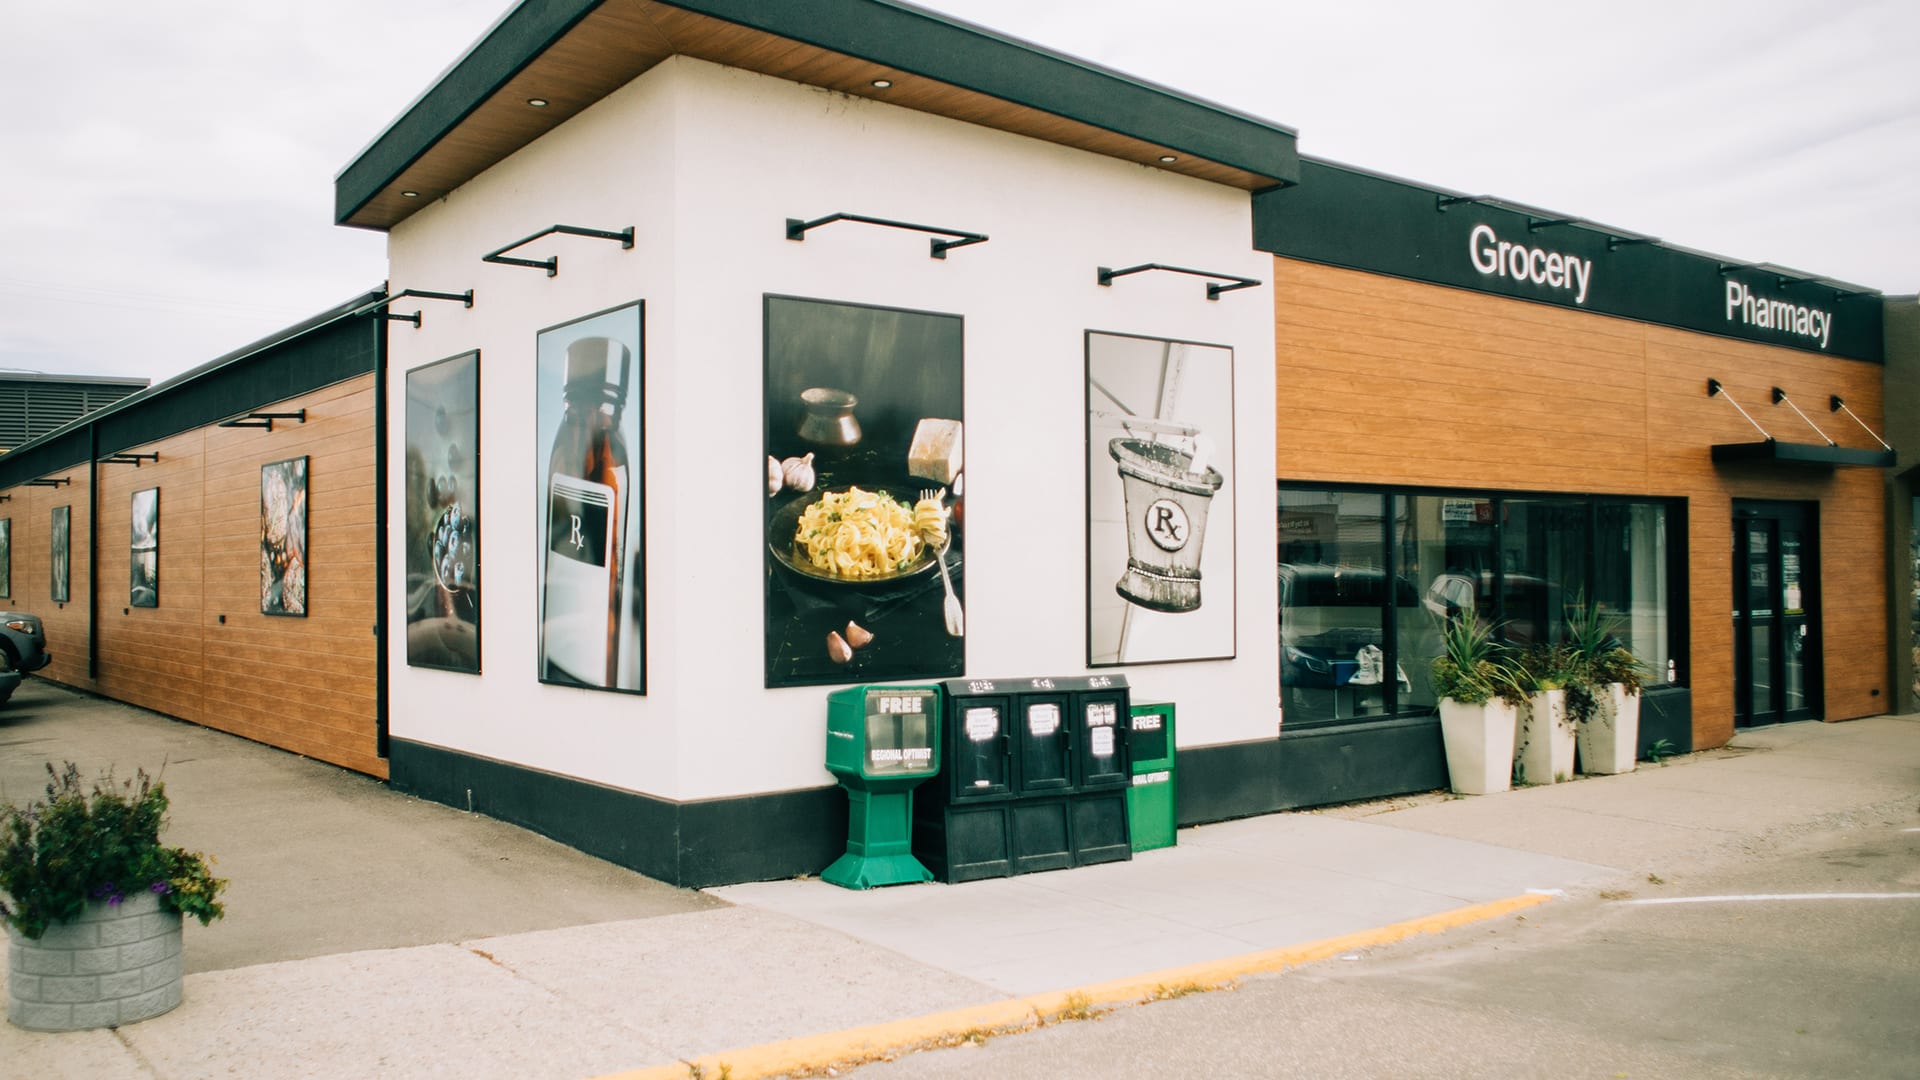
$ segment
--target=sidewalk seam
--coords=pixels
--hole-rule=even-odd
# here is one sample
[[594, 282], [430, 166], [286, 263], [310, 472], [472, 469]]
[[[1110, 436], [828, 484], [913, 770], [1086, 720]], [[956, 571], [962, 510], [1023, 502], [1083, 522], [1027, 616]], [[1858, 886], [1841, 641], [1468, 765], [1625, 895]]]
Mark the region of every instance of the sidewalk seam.
[[1170, 988], [1220, 989], [1248, 976], [1287, 970], [1357, 949], [1382, 946], [1424, 934], [1434, 934], [1521, 911], [1554, 899], [1552, 894], [1530, 893], [1457, 909], [1345, 935], [1172, 968], [1114, 980], [834, 1032], [805, 1036], [605, 1075], [597, 1080], [683, 1080], [690, 1076], [725, 1076], [735, 1080], [814, 1072], [881, 1059], [973, 1032], [1014, 1033], [1033, 1029], [1063, 1015], [1132, 1006], [1156, 1001]]

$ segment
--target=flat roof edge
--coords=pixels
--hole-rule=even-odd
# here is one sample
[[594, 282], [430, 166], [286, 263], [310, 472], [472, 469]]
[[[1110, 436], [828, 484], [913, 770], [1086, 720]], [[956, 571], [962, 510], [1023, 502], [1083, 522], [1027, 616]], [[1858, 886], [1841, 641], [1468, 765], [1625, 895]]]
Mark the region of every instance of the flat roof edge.
[[[1300, 165], [1294, 129], [1191, 96], [1074, 57], [895, 0], [659, 0], [666, 5], [872, 62], [1169, 148], [1285, 184], [1298, 182]], [[344, 225], [506, 83], [605, 1], [601, 0], [526, 0], [498, 22], [335, 177], [335, 221]]]

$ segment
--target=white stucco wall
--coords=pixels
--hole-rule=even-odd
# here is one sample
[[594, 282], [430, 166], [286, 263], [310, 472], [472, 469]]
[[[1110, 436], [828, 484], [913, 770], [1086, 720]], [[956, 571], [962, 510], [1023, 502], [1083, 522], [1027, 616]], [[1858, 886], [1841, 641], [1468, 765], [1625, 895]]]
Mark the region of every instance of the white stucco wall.
[[[762, 310], [766, 293], [957, 314], [965, 319], [967, 675], [1064, 675], [1086, 671], [1084, 334], [1089, 329], [1219, 344], [1235, 349], [1236, 660], [1122, 667], [1138, 697], [1178, 702], [1181, 746], [1273, 737], [1278, 722], [1272, 477], [1274, 408], [1273, 307], [1266, 287], [1207, 301], [1199, 278], [1149, 272], [1100, 288], [1095, 267], [1158, 262], [1268, 278], [1271, 262], [1253, 250], [1246, 193], [950, 120], [683, 58], [664, 64], [394, 229], [390, 238], [391, 288], [477, 289], [476, 307], [429, 303], [423, 329], [394, 326], [389, 401], [400, 416], [406, 369], [475, 347], [482, 351], [482, 677], [407, 667], [403, 634], [391, 636], [391, 732], [396, 736], [674, 799], [694, 799], [814, 786], [830, 781], [821, 765], [825, 688], [762, 689]], [[649, 693], [644, 698], [542, 685], [534, 677], [537, 526], [532, 348], [539, 329], [636, 299], [647, 301], [645, 356]], [[580, 238], [543, 241], [523, 254], [561, 256], [560, 275], [480, 264], [479, 254], [558, 222], [610, 229], [637, 226], [636, 248]], [[788, 242], [782, 223], [839, 211], [987, 232], [992, 241], [931, 260], [923, 235], [842, 222]], [[390, 520], [400, 522], [402, 430], [391, 432]], [[390, 557], [400, 567], [402, 537], [392, 535]]]

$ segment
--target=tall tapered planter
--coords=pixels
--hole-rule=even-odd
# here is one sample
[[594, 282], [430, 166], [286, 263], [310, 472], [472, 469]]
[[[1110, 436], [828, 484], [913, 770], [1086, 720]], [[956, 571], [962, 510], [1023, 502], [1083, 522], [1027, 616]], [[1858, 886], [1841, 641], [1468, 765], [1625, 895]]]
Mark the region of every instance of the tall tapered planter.
[[51, 925], [39, 940], [28, 939], [9, 927], [8, 1018], [14, 1026], [36, 1031], [59, 1032], [121, 1026], [163, 1014], [177, 1006], [182, 999], [182, 915], [164, 908], [157, 894], [142, 891], [115, 904], [95, 899], [75, 921]]
[[1641, 697], [1638, 693], [1629, 694], [1623, 684], [1612, 683], [1596, 690], [1594, 714], [1580, 725], [1577, 738], [1582, 771], [1594, 774], [1615, 774], [1633, 771], [1636, 765]]
[[1516, 780], [1529, 784], [1550, 784], [1573, 776], [1576, 742], [1574, 727], [1568, 714], [1565, 689], [1534, 692], [1520, 710], [1516, 738]]
[[1511, 784], [1518, 710], [1514, 706], [1496, 697], [1479, 704], [1465, 704], [1450, 698], [1441, 699], [1439, 710], [1451, 789], [1458, 794], [1483, 794], [1510, 790]]

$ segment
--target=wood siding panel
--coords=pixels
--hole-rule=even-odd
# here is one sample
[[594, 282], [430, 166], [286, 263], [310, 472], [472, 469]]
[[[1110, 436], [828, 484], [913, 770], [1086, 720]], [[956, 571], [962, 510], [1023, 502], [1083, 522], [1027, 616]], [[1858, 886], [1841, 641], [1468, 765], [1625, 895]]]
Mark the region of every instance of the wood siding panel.
[[1290, 483], [1330, 482], [1682, 498], [1687, 506], [1688, 631], [1696, 746], [1721, 746], [1733, 733], [1732, 504], [1736, 498], [1819, 503], [1825, 718], [1835, 720], [1879, 713], [1886, 703], [1887, 604], [1884, 511], [1878, 470], [1801, 471], [1777, 466], [1714, 467], [1710, 446], [1763, 438], [1727, 401], [1706, 396], [1711, 377], [1781, 441], [1822, 443], [1822, 437], [1771, 395], [1776, 385], [1840, 446], [1874, 447], [1864, 431], [1827, 411], [1828, 395], [1839, 394], [1869, 427], [1883, 426], [1880, 366], [1292, 260], [1274, 260], [1278, 396], [1276, 477]]
[[[55, 661], [42, 674], [51, 679], [383, 778], [387, 763], [377, 755], [377, 535], [373, 381], [370, 374], [261, 409], [275, 412], [306, 409], [306, 423], [277, 422], [274, 429], [205, 427], [128, 451], [160, 454], [159, 461], [133, 465], [101, 464], [97, 566], [99, 615], [97, 676], [86, 676], [85, 465], [69, 470], [76, 483], [57, 489], [18, 487], [0, 512], [13, 509], [14, 597], [8, 605], [42, 615]], [[308, 456], [308, 618], [267, 616], [260, 609], [260, 471], [263, 464]], [[129, 605], [131, 495], [150, 486], [160, 488], [159, 607], [144, 610]], [[58, 609], [49, 600], [47, 545], [53, 506], [74, 505], [74, 601]]]

